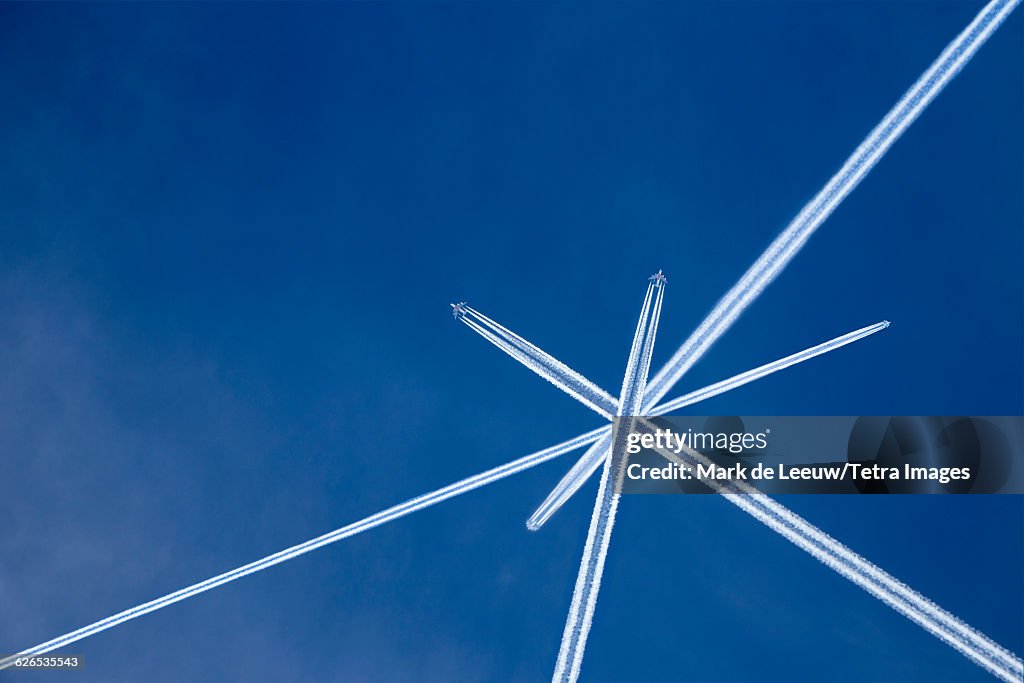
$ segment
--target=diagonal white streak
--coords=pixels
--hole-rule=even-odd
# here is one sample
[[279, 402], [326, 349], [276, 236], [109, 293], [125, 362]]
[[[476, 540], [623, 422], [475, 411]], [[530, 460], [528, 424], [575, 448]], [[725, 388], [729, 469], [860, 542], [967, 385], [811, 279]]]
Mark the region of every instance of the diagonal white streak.
[[593, 442], [609, 427], [603, 427], [564, 442], [409, 500], [353, 523], [253, 562], [124, 611], [0, 660], [0, 670], [10, 667], [17, 658], [50, 652], [133, 619], [299, 556], [324, 546], [347, 538], [433, 505], [525, 470]]
[[[851, 332], [813, 347], [769, 363], [664, 403], [648, 412], [653, 416], [664, 415], [723, 393], [822, 354], [827, 353], [889, 327], [889, 321], [883, 321]], [[586, 482], [606, 458], [611, 438], [606, 434], [589, 448], [563, 477], [527, 521], [527, 528], [533, 531], [540, 529]]]
[[[628, 359], [619, 401], [618, 416], [626, 418], [613, 429], [612, 454], [605, 464], [593, 513], [552, 679], [556, 683], [573, 683], [578, 679], [587, 639], [592, 622], [619, 500], [620, 483], [626, 452], [626, 438], [632, 429], [631, 422], [641, 409], [665, 287], [660, 283], [648, 288]], [[656, 290], [656, 298], [652, 309], [651, 302], [652, 290]]]
[[666, 402], [653, 409], [650, 414], [654, 416], [666, 415], [672, 412], [726, 392], [819, 355], [829, 352], [888, 328], [891, 323], [886, 320], [845, 334], [837, 338], [756, 368]]
[[[926, 630], [996, 676], [1010, 683], [1021, 681], [1024, 674], [1024, 662], [1018, 657], [813, 525], [775, 500], [742, 481], [717, 480], [710, 478], [701, 481], [743, 510], [832, 569]], [[663, 457], [678, 464], [708, 466], [713, 462], [702, 454], [684, 446], [685, 459], [669, 450], [656, 449]], [[656, 427], [642, 419], [637, 421], [637, 430], [652, 433]]]
[[839, 170], [802, 210], [718, 303], [662, 369], [650, 380], [644, 405], [648, 410], [658, 403], [685, 373], [732, 324], [763, 290], [788, 264], [808, 239], [870, 171], [909, 126], [956, 75], [1013, 10], [1020, 0], [992, 0], [946, 48], [856, 149]]
[[466, 313], [459, 318], [462, 322], [509, 355], [522, 363], [537, 374], [610, 420], [615, 414], [617, 403], [615, 399], [597, 385], [552, 356], [486, 316], [471, 308], [466, 307]]

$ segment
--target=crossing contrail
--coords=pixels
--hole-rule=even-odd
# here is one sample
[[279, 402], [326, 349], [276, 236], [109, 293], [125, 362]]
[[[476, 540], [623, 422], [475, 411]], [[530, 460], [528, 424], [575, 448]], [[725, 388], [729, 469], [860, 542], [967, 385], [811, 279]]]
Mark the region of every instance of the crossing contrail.
[[[303, 543], [296, 545], [264, 558], [127, 610], [21, 652], [11, 657], [0, 659], [0, 670], [8, 667], [19, 657], [47, 653], [130, 620], [304, 554], [321, 547], [347, 538], [433, 505], [512, 475], [593, 443], [612, 431], [610, 426], [604, 426], [550, 447], [412, 499]], [[734, 387], [747, 382], [735, 383], [739, 378], [759, 371], [768, 366], [762, 367], [720, 382], [716, 385], [733, 384]], [[825, 352], [811, 353], [815, 349], [809, 349], [789, 357], [805, 356], [802, 360]]]
[[[944, 50], [854, 151], [840, 169], [810, 201], [718, 303], [660, 371], [649, 382], [644, 403], [645, 415], [658, 404], [679, 380], [788, 264], [808, 239], [881, 159], [892, 145], [975, 54], [1018, 4], [1021, 0], [992, 0]], [[589, 448], [563, 479], [574, 483], [581, 473], [595, 471], [594, 460], [600, 461], [607, 453], [607, 444], [599, 444]], [[549, 517], [566, 498], [564, 489], [560, 489]]]
[[[844, 165], [728, 293], [647, 387], [643, 407], [648, 408], [656, 404], [787, 264], [813, 232], [846, 197], [918, 115], [971, 58], [1021, 0], [992, 0], [950, 45], [865, 140]], [[607, 426], [410, 500], [349, 525], [244, 566], [138, 606], [0, 660], [0, 670], [11, 666], [18, 657], [49, 652], [137, 617], [385, 523], [518, 472], [600, 439], [611, 430]], [[793, 524], [794, 513], [757, 509], [751, 508], [750, 513], [829, 566], [846, 568], [838, 571], [874, 594], [884, 593], [882, 583], [894, 594], [892, 606], [902, 610], [918, 609], [913, 614], [933, 615], [938, 608], [869, 563], [815, 529], [819, 536], [804, 537], [805, 527]], [[936, 634], [959, 649], [972, 645], [992, 654], [989, 670], [999, 675], [1021, 671], [1021, 660], [963, 624], [946, 612]], [[754, 499], [753, 494], [726, 495], [730, 501]], [[850, 567], [864, 568], [866, 573], [859, 573]], [[888, 583], [877, 576], [888, 577]]]
[[610, 420], [615, 415], [616, 403], [614, 398], [598, 386], [552, 356], [478, 311], [463, 304], [462, 314], [457, 317], [462, 322], [509, 355], [518, 360], [548, 381]]
[[[633, 416], [638, 415], [642, 406], [644, 391], [657, 330], [664, 290], [664, 280], [658, 280], [649, 285], [629, 355], [620, 395], [617, 416], [626, 418], [613, 432], [611, 456], [606, 460], [575, 585], [552, 680], [555, 683], [574, 683], [578, 678], [587, 639], [592, 622], [619, 500], [620, 482], [626, 454], [627, 438], [632, 429]], [[657, 290], [653, 311], [651, 304], [652, 290]]]
[[[652, 416], [665, 415], [741, 386], [809, 359], [834, 350], [889, 327], [889, 321], [883, 321], [851, 332], [813, 347], [769, 363], [656, 406], [647, 413]], [[535, 532], [554, 515], [590, 477], [600, 466], [608, 452], [610, 437], [606, 434], [589, 449], [567, 473], [527, 521], [527, 528]]]
[[[1024, 662], [1018, 657], [855, 552], [746, 482], [709, 479], [702, 482], [791, 542], [869, 593], [914, 622], [996, 676], [1011, 683], [1022, 681]], [[667, 449], [656, 449], [662, 456], [679, 465], [709, 464], [713, 462], [702, 454], [684, 445], [685, 458]], [[653, 433], [656, 427], [643, 420], [637, 420], [638, 430]]]
[[[711, 482], [705, 483], [742, 509], [821, 561], [997, 676], [1005, 680], [1019, 681], [1024, 666], [1018, 657], [857, 554], [784, 506], [744, 482]], [[621, 487], [608, 488], [606, 480], [609, 471], [619, 472], [613, 465], [616, 442], [606, 432], [598, 443], [612, 442], [612, 458], [605, 458], [598, 501], [604, 504], [595, 506], [584, 554], [556, 670], [555, 681], [574, 681], [577, 677], [596, 596]], [[683, 406], [750, 381], [766, 374], [836, 348], [887, 328], [889, 321], [883, 321], [684, 396], [654, 408], [650, 416], [664, 415]], [[695, 450], [683, 449], [695, 464], [709, 465], [713, 462]], [[658, 450], [676, 463], [684, 462], [670, 451]], [[652, 433], [656, 428], [640, 417], [638, 422]], [[617, 440], [624, 427], [620, 423], [612, 433]], [[649, 301], [645, 301], [644, 315], [647, 311]]]

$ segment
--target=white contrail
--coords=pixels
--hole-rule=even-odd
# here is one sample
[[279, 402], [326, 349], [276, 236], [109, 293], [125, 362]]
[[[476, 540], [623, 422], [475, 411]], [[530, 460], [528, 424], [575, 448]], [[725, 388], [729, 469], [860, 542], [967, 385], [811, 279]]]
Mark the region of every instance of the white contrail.
[[[834, 350], [889, 327], [889, 321], [883, 321], [851, 332], [813, 347], [769, 363], [664, 403], [651, 409], [648, 414], [652, 416], [665, 415], [741, 386], [809, 359]], [[606, 434], [587, 450], [559, 482], [527, 521], [527, 528], [533, 531], [540, 529], [575, 493], [601, 465], [608, 452], [610, 437]]]
[[822, 354], [829, 352], [888, 328], [892, 324], [888, 321], [881, 322], [856, 330], [824, 343], [759, 367], [663, 403], [651, 410], [650, 415], [655, 416], [665, 415], [728, 391]]
[[585, 405], [610, 420], [614, 413], [608, 413], [608, 407], [601, 402], [592, 400], [593, 392], [580, 392], [582, 385], [574, 382], [572, 377], [552, 370], [552, 368], [539, 361], [533, 356], [526, 353], [468, 318], [461, 318], [462, 322], [468, 327], [511, 357], [524, 365], [535, 373]]
[[[996, 676], [1011, 683], [1021, 681], [1024, 674], [1024, 661], [884, 571], [773, 499], [743, 481], [721, 481], [701, 480], [712, 489], [829, 567], [917, 624]], [[683, 450], [690, 461], [668, 450], [657, 449], [660, 454], [671, 461], [692, 466], [698, 463], [708, 466], [712, 461], [702, 454], [684, 446]], [[653, 432], [656, 427], [641, 419], [638, 424], [643, 431]]]
[[[311, 540], [249, 564], [112, 616], [24, 651], [15, 656], [0, 660], [0, 670], [10, 666], [16, 657], [46, 653], [135, 618], [193, 596], [247, 575], [257, 572], [320, 547], [349, 537], [456, 496], [543, 463], [559, 456], [595, 442], [612, 431], [610, 426], [604, 426], [551, 447], [420, 496]], [[717, 383], [723, 385], [735, 381], [737, 377]], [[807, 354], [811, 349], [791, 357]]]
[[[810, 201], [718, 303], [660, 371], [650, 380], [644, 402], [645, 413], [649, 414], [679, 380], [788, 264], [807, 240], [870, 171], [906, 129], [956, 75], [1013, 10], [1021, 0], [992, 0], [948, 46], [854, 151], [840, 169]], [[549, 518], [574, 491], [563, 488], [565, 481], [582, 484], [593, 472], [607, 453], [607, 443], [599, 443], [586, 451], [563, 479], [538, 511], [543, 519]], [[543, 522], [530, 517], [529, 528], [539, 527]]]
[[[726, 497], [732, 499], [753, 498], [746, 507], [741, 499], [732, 501], [811, 554], [919, 625], [992, 673], [1006, 681], [1021, 681], [1024, 674], [1024, 662], [1004, 648], [848, 548], [771, 498], [763, 494], [750, 494], [742, 487], [739, 492]], [[755, 507], [760, 511], [757, 515], [749, 507]]]
[[[628, 359], [619, 401], [618, 416], [624, 417], [613, 431], [612, 454], [606, 461], [565, 626], [552, 680], [556, 683], [574, 683], [578, 678], [587, 639], [593, 618], [619, 499], [620, 482], [626, 453], [627, 438], [632, 429], [632, 421], [641, 409], [664, 292], [663, 282], [658, 281], [649, 286]], [[658, 292], [655, 303], [651, 311], [651, 294], [655, 288]]]
[[1014, 9], [1021, 0], [992, 0], [947, 47], [857, 148], [840, 169], [802, 210], [719, 302], [663, 368], [650, 380], [644, 406], [648, 409], [657, 404], [686, 372], [729, 327], [746, 308], [787, 265], [813, 233], [869, 172], [907, 128], [955, 76]]
[[321, 547], [355, 535], [422, 509], [525, 470], [593, 442], [610, 427], [606, 426], [492, 469], [467, 478], [434, 491], [417, 497], [353, 523], [261, 559], [124, 611], [0, 660], [0, 669], [9, 668], [18, 657], [47, 653], [130, 620], [304, 554]]
[[518, 360], [545, 379], [610, 420], [615, 415], [616, 403], [614, 398], [598, 386], [555, 358], [493, 320], [472, 308], [464, 306], [465, 314], [458, 316], [462, 322], [509, 355]]

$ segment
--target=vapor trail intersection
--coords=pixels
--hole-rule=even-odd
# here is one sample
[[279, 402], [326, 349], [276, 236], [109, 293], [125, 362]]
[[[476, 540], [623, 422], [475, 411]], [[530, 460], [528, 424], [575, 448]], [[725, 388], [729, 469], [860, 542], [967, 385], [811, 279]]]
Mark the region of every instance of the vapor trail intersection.
[[[708, 479], [703, 482], [731, 502], [824, 564], [911, 620], [1002, 680], [1010, 682], [1019, 681], [1024, 673], [1024, 661], [828, 535], [775, 500], [742, 481], [719, 481]], [[621, 483], [625, 438], [634, 431], [653, 435], [657, 428], [642, 415], [616, 423], [610, 449], [603, 458], [604, 469], [557, 663], [552, 681], [566, 683], [578, 680], [584, 649], [594, 612], [621, 487], [610, 484], [613, 476]], [[520, 347], [533, 350], [528, 359], [518, 349], [511, 351], [511, 338], [522, 339], [510, 331], [505, 333], [509, 340], [494, 339], [476, 323], [466, 323], [536, 373], [563, 388], [578, 384], [600, 392], [594, 384], [570, 369], [563, 374], [549, 369], [566, 367], [561, 363], [524, 339]], [[626, 393], [626, 380], [643, 390], [643, 383], [635, 374], [646, 369], [643, 360], [649, 361], [649, 354], [634, 358], [641, 346], [645, 351], [652, 346], [664, 291], [664, 283], [649, 286], [624, 380], [623, 394], [638, 402], [628, 407], [638, 408], [639, 398]], [[671, 462], [681, 465], [711, 465], [711, 459], [684, 445], [682, 457], [668, 448], [656, 447], [657, 452]], [[887, 328], [889, 323], [884, 321], [844, 336], [859, 338]], [[467, 308], [466, 312], [497, 330], [506, 330], [482, 314]], [[667, 414], [675, 409], [672, 401], [651, 410], [651, 416]], [[658, 290], [655, 314], [649, 313], [653, 287]], [[564, 389], [586, 405], [590, 403], [581, 395]], [[623, 416], [621, 398], [615, 415]], [[821, 346], [836, 348], [836, 339]]]
[[[992, 0], [924, 73], [859, 146], [841, 168], [719, 302], [659, 373], [644, 385], [664, 288], [659, 282], [650, 286], [618, 401], [588, 380], [475, 310], [455, 311], [461, 320], [492, 343], [604, 417], [663, 414], [736, 387], [886, 328], [883, 321], [658, 406], [659, 402], [783, 269], [824, 221], [868, 173], [906, 129], [971, 58], [1013, 10], [1020, 0]], [[592, 443], [528, 521], [529, 529], [538, 529], [603, 465], [602, 482], [553, 680], [577, 680], [618, 499], [609, 483], [616, 458], [611, 427], [603, 427], [408, 501], [331, 532], [29, 648], [0, 661], [0, 670], [11, 666], [17, 658], [52, 651], [122, 623], [474, 489]], [[728, 483], [719, 493], [779, 534], [880, 599], [1003, 680], [1020, 681], [1024, 675], [1022, 659], [1004, 649], [764, 495]], [[700, 458], [697, 452], [686, 452], [687, 457]]]

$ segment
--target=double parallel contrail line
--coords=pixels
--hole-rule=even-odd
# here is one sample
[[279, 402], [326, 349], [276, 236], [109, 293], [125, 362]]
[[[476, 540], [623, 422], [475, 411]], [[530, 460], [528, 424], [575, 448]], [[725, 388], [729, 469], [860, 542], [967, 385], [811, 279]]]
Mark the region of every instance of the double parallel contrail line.
[[[746, 482], [702, 479], [703, 483], [758, 520], [847, 579], [955, 649], [997, 677], [1009, 683], [1020, 682], [1024, 676], [1024, 663], [1020, 658], [816, 527], [769, 496], [762, 493]], [[681, 465], [711, 465], [712, 461], [700, 453], [684, 445], [685, 458], [666, 449], [656, 449], [664, 458]], [[642, 419], [637, 421], [638, 430], [653, 433], [656, 427]]]
[[1014, 9], [1021, 0], [992, 0], [947, 47], [857, 148], [840, 169], [775, 240], [719, 302], [663, 368], [650, 381], [644, 403], [646, 409], [653, 407], [665, 396], [684, 374], [733, 323], [736, 319], [761, 292], [788, 264], [813, 233], [863, 179], [909, 126], [957, 74]]
[[539, 375], [605, 417], [610, 419], [615, 415], [617, 403], [614, 398], [598, 386], [568, 366], [512, 331], [471, 307], [463, 305], [465, 312], [458, 319], [509, 355], [531, 368]]
[[17, 658], [50, 652], [133, 619], [249, 575], [266, 569], [324, 546], [347, 538], [519, 472], [591, 443], [599, 437], [602, 430], [597, 429], [557, 445], [537, 452], [415, 498], [328, 533], [253, 562], [124, 611], [0, 660], [0, 670], [10, 667]]
[[[626, 461], [627, 438], [632, 429], [633, 416], [638, 414], [641, 408], [664, 294], [664, 286], [662, 282], [649, 285], [628, 358], [618, 404], [617, 416], [623, 419], [613, 432], [611, 457], [606, 460], [598, 491], [552, 679], [553, 683], [574, 683], [578, 679], [588, 635], [591, 627], [620, 496], [622, 471]], [[656, 290], [655, 303], [651, 306], [652, 290]]]
[[[976, 53], [1021, 0], [992, 0], [945, 49], [855, 150], [840, 169], [800, 212], [718, 303], [660, 371], [649, 382], [644, 404], [646, 415], [655, 406], [788, 264], [815, 231], [871, 170], [902, 134]], [[556, 486], [527, 523], [528, 528], [535, 530], [559, 508], [586, 480], [578, 478], [581, 472], [593, 472], [608, 452], [606, 443], [598, 443], [587, 451]]]

